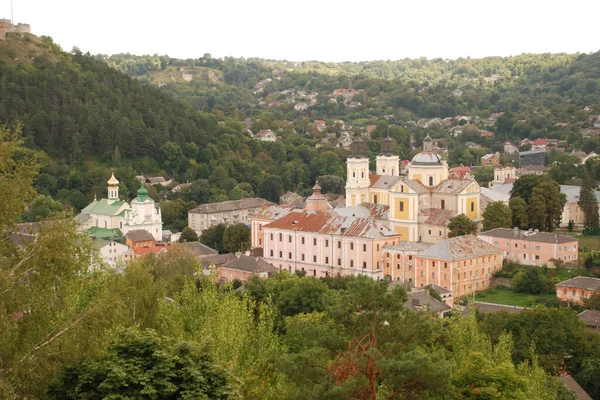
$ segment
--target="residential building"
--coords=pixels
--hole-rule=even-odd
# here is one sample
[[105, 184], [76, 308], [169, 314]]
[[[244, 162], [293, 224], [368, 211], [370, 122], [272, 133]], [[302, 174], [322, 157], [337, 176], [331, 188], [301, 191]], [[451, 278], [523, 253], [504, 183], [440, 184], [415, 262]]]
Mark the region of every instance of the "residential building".
[[154, 200], [149, 195], [142, 182], [140, 189], [137, 192], [137, 197], [132, 200], [131, 204], [119, 199], [119, 182], [112, 173], [112, 175], [108, 182], [108, 198], [99, 200], [95, 199], [92, 203], [85, 207], [75, 218], [79, 225], [79, 229], [83, 231], [87, 231], [91, 228], [97, 228], [109, 230], [118, 230], [125, 235], [129, 231], [142, 229], [149, 233], [158, 241], [162, 241], [162, 218], [160, 209], [155, 204]]
[[547, 140], [542, 138], [538, 138], [534, 140], [533, 141], [531, 147], [531, 151], [544, 150], [545, 152], [547, 144]]
[[528, 151], [520, 152], [519, 157], [519, 165], [521, 168], [534, 165], [539, 166], [545, 166], [545, 160], [546, 152], [543, 150], [538, 150], [536, 151]]
[[592, 295], [600, 293], [600, 278], [578, 276], [559, 283], [555, 285], [556, 289], [557, 298], [562, 301], [575, 303], [581, 305], [583, 304], [583, 300], [592, 296]]
[[188, 211], [188, 226], [192, 228], [199, 235], [206, 229], [221, 223], [228, 225], [240, 223], [250, 225], [250, 215], [264, 204], [274, 204], [264, 199], [258, 198], [245, 198], [247, 199], [205, 204]]
[[245, 282], [253, 276], [257, 276], [263, 278], [271, 277], [278, 269], [260, 257], [254, 257], [240, 254], [236, 254], [236, 256], [231, 260], [216, 267], [217, 272], [217, 276], [221, 282], [237, 280]]
[[304, 271], [307, 275], [319, 277], [339, 275], [365, 275], [375, 279], [383, 279], [383, 269], [382, 254], [384, 246], [397, 244], [400, 240], [400, 235], [390, 230], [382, 223], [373, 219], [339, 215], [333, 210], [294, 211], [262, 227], [264, 234], [264, 259], [281, 270], [285, 269], [291, 272]]
[[[265, 204], [257, 209], [250, 215], [251, 225], [251, 248], [263, 247], [264, 243], [264, 234], [263, 227], [268, 224], [276, 220], [285, 216], [298, 208], [294, 206], [282, 204], [283, 205], [271, 204]], [[298, 197], [303, 200], [299, 195]]]
[[406, 307], [411, 308], [417, 311], [423, 311], [431, 313], [441, 318], [444, 317], [444, 314], [450, 311], [452, 307], [432, 297], [427, 289], [414, 289], [407, 294], [407, 300], [405, 304]]
[[481, 166], [486, 167], [492, 165], [499, 165], [500, 163], [500, 154], [501, 153], [497, 152], [495, 153], [485, 154], [485, 155], [481, 157], [480, 162], [481, 162]]
[[533, 174], [537, 175], [541, 175], [545, 173], [546, 169], [546, 167], [542, 165], [532, 165], [524, 167], [518, 169], [517, 172], [517, 176], [520, 177], [520, 176]]
[[461, 164], [460, 166], [451, 168], [449, 171], [449, 178], [453, 178], [460, 179], [470, 178], [471, 170], [472, 169], [468, 166], [464, 166]]
[[[129, 246], [115, 241], [110, 241], [102, 239], [95, 239], [91, 241], [91, 248], [105, 265], [122, 272], [124, 264], [130, 260], [132, 255], [131, 254]], [[97, 266], [96, 260], [95, 260], [93, 255], [90, 264], [90, 268]]]
[[520, 230], [520, 229], [498, 228], [477, 234], [479, 238], [495, 246], [502, 251], [505, 259], [511, 260], [526, 265], [542, 266], [546, 265], [551, 267], [555, 266], [555, 260], [560, 260], [566, 263], [571, 263], [576, 262], [578, 253], [578, 240], [569, 236], [546, 232]]
[[269, 129], [267, 130], [261, 130], [253, 137], [256, 139], [261, 141], [270, 142], [274, 142], [278, 139], [276, 133]]
[[585, 310], [578, 314], [578, 319], [584, 323], [587, 328], [600, 332], [600, 310]]
[[198, 242], [187, 242], [183, 243], [179, 243], [178, 246], [186, 249], [192, 255], [199, 259], [203, 259], [212, 256], [217, 255], [218, 251], [202, 243]]
[[[394, 141], [388, 138], [383, 141], [383, 151], [376, 159], [376, 174], [369, 172], [369, 159], [365, 155], [365, 143], [359, 138], [352, 145], [353, 153], [347, 160], [346, 207], [355, 206], [366, 202], [390, 206], [388, 225], [391, 230], [401, 235], [402, 241], [427, 241], [430, 236], [424, 237], [420, 225], [432, 215], [436, 215], [436, 226], [442, 226], [448, 222], [437, 219], [443, 216], [450, 217], [456, 214], [445, 212], [437, 212], [429, 210], [450, 210], [458, 214], [464, 214], [476, 222], [481, 222], [480, 199], [480, 186], [471, 176], [464, 179], [449, 179], [449, 171], [446, 161], [433, 150], [433, 141], [428, 135], [423, 142], [424, 150], [413, 157], [407, 168], [407, 176], [400, 176], [399, 158], [394, 153]], [[438, 241], [440, 237], [432, 231], [431, 241]], [[441, 239], [446, 237], [444, 232]]]
[[483, 240], [471, 235], [445, 239], [436, 244], [428, 245], [423, 243], [391, 245], [385, 247], [383, 256], [385, 277], [390, 280], [399, 281], [418, 288], [433, 284], [452, 292], [453, 296], [463, 296], [489, 287], [494, 272], [501, 269], [503, 259], [501, 250]]
[[504, 153], [509, 154], [513, 154], [518, 153], [518, 147], [513, 144], [509, 141], [505, 141], [503, 145], [504, 145]]
[[171, 179], [168, 180], [161, 176], [158, 176], [154, 177], [145, 177], [145, 179], [144, 183], [152, 185], [157, 185], [168, 186], [173, 183], [173, 180]]

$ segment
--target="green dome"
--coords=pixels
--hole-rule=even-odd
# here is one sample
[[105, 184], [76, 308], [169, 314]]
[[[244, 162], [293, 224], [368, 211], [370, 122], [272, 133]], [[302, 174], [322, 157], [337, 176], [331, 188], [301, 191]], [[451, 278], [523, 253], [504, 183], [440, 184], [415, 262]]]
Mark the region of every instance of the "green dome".
[[138, 188], [137, 195], [140, 196], [148, 196], [149, 193], [146, 188], [145, 189], [143, 182], [139, 190]]

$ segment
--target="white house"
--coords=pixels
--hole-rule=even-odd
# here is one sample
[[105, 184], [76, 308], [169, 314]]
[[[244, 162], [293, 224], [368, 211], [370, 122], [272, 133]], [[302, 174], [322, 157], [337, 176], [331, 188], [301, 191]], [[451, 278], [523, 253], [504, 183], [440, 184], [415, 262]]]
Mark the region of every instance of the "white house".
[[[94, 239], [91, 244], [92, 249], [105, 265], [122, 272], [125, 263], [131, 259], [129, 246], [113, 241], [109, 241], [102, 239]], [[96, 267], [96, 261], [93, 256], [90, 262], [90, 269]]]

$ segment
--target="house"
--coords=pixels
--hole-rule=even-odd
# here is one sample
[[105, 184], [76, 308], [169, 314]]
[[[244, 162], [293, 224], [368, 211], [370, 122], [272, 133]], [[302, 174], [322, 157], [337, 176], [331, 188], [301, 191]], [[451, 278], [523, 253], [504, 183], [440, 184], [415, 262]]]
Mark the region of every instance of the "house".
[[277, 140], [277, 136], [276, 133], [269, 129], [267, 130], [260, 130], [255, 136], [255, 138], [261, 141], [269, 142], [273, 142]]
[[304, 203], [305, 199], [306, 198], [301, 196], [296, 193], [290, 192], [286, 192], [284, 195], [280, 196], [279, 203], [280, 205], [285, 206], [291, 206], [297, 208], [304, 208], [305, 204]]
[[456, 89], [452, 91], [453, 95], [457, 97], [461, 97], [463, 93], [463, 91], [459, 89]]
[[[131, 254], [129, 246], [112, 240], [96, 239], [91, 240], [91, 249], [102, 261], [106, 265], [114, 269], [121, 271], [123, 270], [123, 265], [131, 259]], [[90, 268], [93, 268], [97, 266], [96, 260], [95, 260], [93, 255], [90, 264]], [[149, 233], [144, 231], [146, 235]]]
[[597, 119], [596, 120], [593, 125], [594, 128], [600, 128], [600, 117]]
[[503, 144], [504, 148], [504, 153], [507, 154], [513, 154], [518, 153], [518, 147], [513, 144], [509, 141], [505, 141]]
[[445, 289], [451, 292], [454, 297], [466, 295], [489, 288], [493, 273], [501, 269], [502, 261], [502, 251], [485, 241], [471, 235], [445, 239], [436, 244], [412, 243], [386, 246], [383, 253], [385, 278], [419, 288], [433, 284]]
[[315, 124], [317, 128], [318, 131], [320, 132], [324, 131], [327, 127], [327, 125], [326, 121], [322, 120], [315, 120]]
[[161, 176], [157, 176], [155, 177], [146, 177], [144, 183], [149, 184], [154, 186], [155, 185], [167, 186], [169, 185], [173, 182], [172, 179], [167, 180], [163, 177]]
[[520, 146], [524, 146], [529, 145], [533, 143], [529, 138], [525, 138], [521, 140], [520, 145]]
[[353, 141], [353, 139], [349, 136], [351, 135], [343, 135], [340, 137], [339, 144], [339, 145], [345, 149], [349, 149], [350, 148]]
[[171, 189], [171, 192], [178, 193], [182, 191], [183, 190], [188, 189], [191, 185], [191, 183], [183, 183], [177, 185]]
[[433, 314], [441, 318], [452, 309], [450, 306], [432, 297], [427, 289], [414, 289], [407, 294], [407, 300], [405, 304], [406, 307], [411, 308], [417, 311], [425, 311]]
[[547, 145], [547, 141], [546, 139], [538, 138], [532, 142], [531, 150], [534, 151], [539, 150], [543, 150], [545, 151]]
[[578, 319], [583, 322], [588, 329], [591, 329], [596, 331], [600, 331], [600, 310], [585, 310], [578, 314]]
[[218, 251], [206, 245], [199, 242], [187, 242], [183, 243], [179, 243], [178, 246], [183, 248], [187, 250], [192, 255], [199, 259], [206, 258], [218, 254]]
[[199, 235], [206, 229], [222, 223], [226, 225], [241, 223], [246, 225], [250, 225], [250, 215], [264, 204], [274, 204], [264, 199], [258, 198], [248, 198], [244, 199], [214, 203], [203, 204], [193, 209], [188, 211], [188, 226], [192, 228]]
[[433, 140], [428, 135], [423, 142], [423, 151], [415, 155], [407, 167], [407, 176], [399, 176], [399, 157], [394, 154], [394, 141], [383, 140], [383, 152], [376, 157], [376, 173], [371, 173], [369, 158], [365, 156], [366, 143], [358, 138], [352, 145], [352, 155], [347, 158], [346, 207], [369, 203], [389, 205], [390, 209], [387, 224], [391, 230], [401, 235], [402, 241], [439, 240], [437, 227], [432, 229], [432, 236], [423, 236], [423, 232], [428, 232], [430, 228], [419, 228], [423, 220], [430, 218], [421, 211], [426, 210], [435, 219], [448, 217], [449, 213], [441, 212], [432, 212], [431, 209], [450, 210], [458, 214], [463, 213], [477, 222], [481, 220], [479, 184], [473, 179], [450, 179], [447, 161], [433, 151]]
[[93, 228], [97, 231], [104, 230], [110, 236], [140, 229], [147, 231], [158, 241], [162, 241], [162, 217], [161, 212], [142, 183], [136, 197], [129, 203], [119, 199], [119, 182], [113, 173], [108, 181], [108, 197], [100, 200], [96, 199], [82, 210], [74, 219], [78, 222], [80, 231], [87, 231]]
[[542, 165], [531, 165], [521, 168], [520, 167], [517, 171], [517, 177], [533, 174], [537, 175], [541, 175], [545, 173], [546, 169], [546, 167]]
[[477, 234], [479, 238], [495, 246], [502, 251], [505, 259], [511, 260], [526, 265], [542, 266], [547, 265], [551, 267], [555, 266], [555, 260], [560, 260], [565, 263], [571, 263], [576, 262], [578, 254], [578, 240], [569, 236], [546, 232], [520, 230], [520, 229], [497, 228], [492, 230]]
[[499, 165], [500, 163], [500, 154], [501, 153], [498, 152], [491, 154], [485, 154], [485, 155], [481, 157], [480, 161], [482, 167], [485, 167], [493, 165]]
[[151, 253], [162, 253], [169, 250], [172, 245], [160, 242], [156, 242], [152, 236], [146, 230], [135, 230], [127, 233], [125, 237], [125, 243], [130, 249], [130, 258], [143, 257]]
[[467, 166], [466, 167], [461, 164], [459, 167], [455, 167], [450, 169], [449, 172], [449, 177], [451, 178], [462, 179], [469, 178], [471, 173], [471, 168]]
[[592, 296], [592, 295], [600, 293], [600, 278], [578, 276], [559, 283], [555, 285], [556, 289], [556, 293], [559, 300], [567, 302], [572, 302], [581, 305], [583, 304], [583, 300]]
[[572, 392], [577, 400], [593, 400], [591, 396], [580, 386], [572, 376], [565, 374], [560, 377], [561, 382], [565, 385], [568, 390]]
[[212, 272], [214, 270], [216, 274], [217, 269], [226, 263], [232, 260], [237, 257], [235, 255], [230, 253], [224, 254], [218, 254], [210, 255], [203, 257], [199, 259], [202, 267], [203, 273], [205, 276], [209, 276]]
[[539, 166], [545, 166], [545, 160], [546, 154], [545, 150], [536, 150], [534, 151], [524, 151], [519, 154], [519, 164], [520, 168], [534, 165]]
[[366, 128], [366, 132], [370, 135], [377, 127], [377, 125], [373, 124], [369, 125], [367, 125]]
[[274, 273], [278, 271], [278, 268], [267, 262], [263, 258], [237, 254], [236, 254], [235, 258], [221, 265], [216, 267], [217, 272], [217, 276], [221, 282], [237, 280], [245, 283], [251, 276], [258, 276], [262, 278], [272, 277]]
[[459, 125], [454, 127], [450, 129], [450, 131], [453, 137], [459, 136], [462, 135], [463, 131], [463, 127]]
[[[251, 225], [251, 248], [262, 248], [264, 244], [264, 236], [263, 227], [271, 222], [283, 217], [298, 208], [302, 208], [304, 205], [304, 198], [294, 193], [288, 193], [280, 198], [281, 205], [273, 204], [266, 204], [257, 209], [250, 215]], [[286, 196], [287, 195], [286, 200], [281, 200]], [[288, 201], [293, 203], [287, 203]]]
[[484, 130], [480, 131], [480, 136], [483, 137], [493, 137], [494, 135], [494, 133], [488, 130]]

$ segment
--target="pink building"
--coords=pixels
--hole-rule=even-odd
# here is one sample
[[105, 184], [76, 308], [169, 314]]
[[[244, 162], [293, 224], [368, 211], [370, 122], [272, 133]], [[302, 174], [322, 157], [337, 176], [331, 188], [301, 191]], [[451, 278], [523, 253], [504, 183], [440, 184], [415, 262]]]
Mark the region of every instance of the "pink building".
[[553, 260], [561, 260], [566, 263], [577, 261], [578, 247], [578, 240], [568, 236], [545, 232], [529, 231], [524, 231], [517, 228], [512, 229], [502, 228], [497, 228], [486, 232], [480, 233], [478, 237], [497, 247], [501, 250], [505, 258], [526, 265], [542, 266], [543, 265], [554, 266]]
[[322, 277], [332, 275], [366, 275], [376, 279], [383, 279], [383, 246], [399, 244], [401, 235], [393, 232], [380, 222], [371, 219], [351, 216], [341, 216], [333, 211], [309, 211], [294, 211], [262, 227], [264, 240], [264, 258], [280, 270], [286, 269], [291, 272], [304, 271], [310, 276]]

